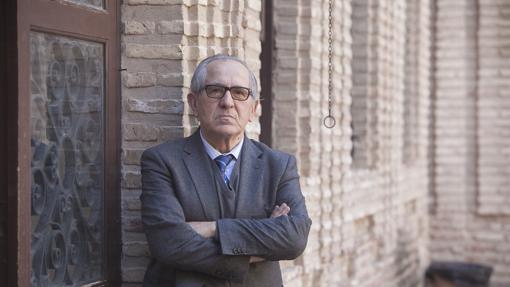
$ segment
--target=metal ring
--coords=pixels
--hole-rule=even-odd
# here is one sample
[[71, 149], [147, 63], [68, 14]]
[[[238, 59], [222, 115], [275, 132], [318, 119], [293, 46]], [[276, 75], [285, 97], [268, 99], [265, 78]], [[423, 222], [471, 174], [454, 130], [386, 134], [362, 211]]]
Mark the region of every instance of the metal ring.
[[324, 118], [323, 123], [326, 128], [330, 128], [330, 129], [334, 127], [336, 124], [336, 120], [333, 116], [329, 115]]

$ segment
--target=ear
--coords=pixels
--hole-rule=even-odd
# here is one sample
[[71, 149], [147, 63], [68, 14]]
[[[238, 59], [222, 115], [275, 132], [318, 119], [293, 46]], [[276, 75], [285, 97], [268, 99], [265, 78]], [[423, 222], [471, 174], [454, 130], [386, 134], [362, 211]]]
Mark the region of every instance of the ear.
[[259, 101], [258, 99], [254, 101], [251, 111], [250, 110], [250, 115], [249, 122], [252, 122], [255, 118], [257, 114], [258, 104], [259, 106]]
[[189, 105], [192, 110], [194, 115], [197, 116], [198, 116], [197, 101], [197, 95], [193, 94], [194, 93], [189, 93], [187, 96], [187, 100]]

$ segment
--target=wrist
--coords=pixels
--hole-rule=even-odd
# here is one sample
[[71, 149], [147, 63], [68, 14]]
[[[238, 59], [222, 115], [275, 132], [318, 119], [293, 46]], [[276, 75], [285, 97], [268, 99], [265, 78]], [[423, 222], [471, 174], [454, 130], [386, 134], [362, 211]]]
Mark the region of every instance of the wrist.
[[214, 238], [216, 237], [216, 221], [212, 221], [208, 223], [208, 231], [209, 231], [207, 235], [207, 237]]

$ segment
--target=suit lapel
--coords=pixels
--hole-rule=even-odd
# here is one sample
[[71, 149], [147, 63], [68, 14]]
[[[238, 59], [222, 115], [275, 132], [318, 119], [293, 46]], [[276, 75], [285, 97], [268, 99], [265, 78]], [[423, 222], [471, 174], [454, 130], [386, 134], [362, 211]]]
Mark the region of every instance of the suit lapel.
[[241, 155], [240, 177], [239, 188], [236, 192], [236, 201], [235, 216], [238, 217], [238, 211], [243, 210], [245, 205], [249, 204], [251, 201], [251, 196], [254, 196], [253, 192], [257, 191], [262, 181], [261, 175], [262, 175], [261, 169], [262, 161], [262, 151], [255, 146], [248, 137], [245, 137], [243, 148]]
[[216, 219], [220, 217], [220, 210], [219, 203], [213, 177], [210, 173], [208, 156], [204, 150], [203, 144], [198, 129], [192, 136], [188, 138], [184, 146], [183, 159], [184, 163], [193, 182], [198, 196], [201, 202], [204, 214], [209, 219]]

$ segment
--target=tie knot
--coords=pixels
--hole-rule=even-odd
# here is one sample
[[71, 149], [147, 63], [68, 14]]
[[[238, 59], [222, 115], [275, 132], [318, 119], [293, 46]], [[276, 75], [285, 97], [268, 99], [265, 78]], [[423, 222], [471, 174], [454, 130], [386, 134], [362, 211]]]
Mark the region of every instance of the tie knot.
[[228, 154], [226, 155], [221, 155], [215, 158], [215, 161], [218, 166], [219, 167], [221, 172], [224, 173], [226, 168], [230, 162], [234, 159], [234, 156], [232, 154]]

